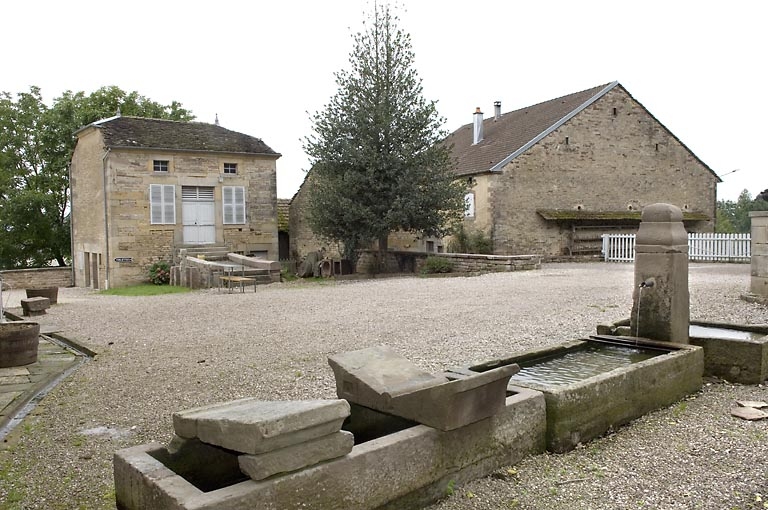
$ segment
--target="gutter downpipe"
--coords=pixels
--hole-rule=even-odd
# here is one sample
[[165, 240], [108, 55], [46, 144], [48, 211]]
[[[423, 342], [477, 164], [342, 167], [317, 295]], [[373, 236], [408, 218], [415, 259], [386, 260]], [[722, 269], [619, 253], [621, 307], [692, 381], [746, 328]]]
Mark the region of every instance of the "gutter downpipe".
[[73, 286], [77, 288], [76, 273], [76, 258], [74, 238], [74, 221], [73, 208], [72, 179], [72, 164], [71, 158], [67, 166], [68, 172], [70, 211], [70, 235], [71, 281]]
[[103, 166], [103, 184], [104, 206], [105, 243], [105, 290], [109, 290], [110, 264], [109, 237], [108, 206], [107, 183], [107, 160], [111, 149], [108, 146], [102, 158]]

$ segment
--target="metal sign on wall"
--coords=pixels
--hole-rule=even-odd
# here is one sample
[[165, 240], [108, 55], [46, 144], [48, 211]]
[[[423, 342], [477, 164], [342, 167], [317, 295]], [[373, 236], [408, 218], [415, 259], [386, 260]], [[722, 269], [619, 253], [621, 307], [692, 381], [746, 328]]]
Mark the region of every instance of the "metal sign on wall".
[[133, 258], [131, 257], [117, 257], [113, 260], [116, 262], [120, 263], [133, 262]]

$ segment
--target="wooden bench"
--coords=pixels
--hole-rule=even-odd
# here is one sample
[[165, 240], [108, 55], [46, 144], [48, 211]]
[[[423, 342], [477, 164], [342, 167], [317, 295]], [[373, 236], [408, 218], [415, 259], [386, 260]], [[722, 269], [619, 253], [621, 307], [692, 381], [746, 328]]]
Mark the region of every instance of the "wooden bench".
[[51, 305], [50, 299], [46, 297], [30, 297], [32, 298], [21, 299], [21, 304], [24, 316], [34, 316], [43, 315], [47, 313], [46, 311]]

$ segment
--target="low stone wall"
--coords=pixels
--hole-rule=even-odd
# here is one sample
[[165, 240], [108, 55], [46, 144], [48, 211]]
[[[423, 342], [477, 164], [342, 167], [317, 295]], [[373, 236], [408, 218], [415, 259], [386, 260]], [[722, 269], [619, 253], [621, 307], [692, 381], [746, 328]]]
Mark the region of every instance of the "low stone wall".
[[59, 267], [11, 270], [0, 271], [0, 276], [7, 287], [13, 289], [41, 288], [52, 287], [70, 287], [73, 285], [72, 278], [72, 268], [68, 266]]
[[[450, 260], [453, 265], [453, 272], [458, 273], [489, 272], [503, 272], [538, 269], [541, 267], [541, 257], [537, 255], [521, 255], [509, 256], [476, 254], [442, 253], [438, 254], [421, 252], [399, 251], [388, 251], [386, 265], [381, 272], [392, 273], [419, 273], [428, 257], [440, 257]], [[378, 252], [366, 250], [361, 252], [357, 263], [356, 272], [364, 274], [373, 272], [377, 261]]]

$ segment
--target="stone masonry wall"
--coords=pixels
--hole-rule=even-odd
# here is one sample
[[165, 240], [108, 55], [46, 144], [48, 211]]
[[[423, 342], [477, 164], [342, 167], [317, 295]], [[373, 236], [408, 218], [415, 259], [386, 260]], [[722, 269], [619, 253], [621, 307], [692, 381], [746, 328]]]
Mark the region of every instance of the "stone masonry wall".
[[32, 289], [52, 287], [69, 287], [73, 285], [72, 278], [72, 267], [54, 267], [52, 268], [43, 268], [0, 271], [0, 276], [6, 286], [12, 289]]
[[[105, 154], [100, 133], [95, 131], [80, 137], [73, 161], [73, 233], [78, 285], [85, 285], [84, 252], [101, 254], [100, 278], [103, 286], [107, 268], [110, 276], [109, 286], [114, 287], [146, 281], [148, 268], [156, 261], [172, 261], [174, 248], [184, 244], [182, 186], [213, 187], [215, 208], [215, 243], [227, 245], [232, 252], [265, 252], [270, 260], [278, 260], [278, 244], [276, 200], [276, 158], [253, 155], [198, 152], [170, 152], [159, 150], [112, 150]], [[150, 184], [174, 185], [175, 189], [175, 224], [157, 225], [150, 222]], [[244, 186], [246, 190], [246, 224], [223, 225], [222, 186]], [[107, 162], [106, 174], [108, 243], [105, 234], [102, 156]], [[152, 166], [156, 159], [169, 161], [167, 172], [155, 172]], [[223, 163], [236, 163], [237, 174], [223, 174]]]
[[567, 252], [567, 231], [553, 222], [548, 222], [535, 212], [539, 209], [580, 209], [588, 211], [609, 211], [640, 210], [646, 205], [663, 201], [677, 206], [682, 210], [707, 214], [713, 221], [696, 224], [693, 231], [713, 232], [716, 200], [716, 176], [697, 159], [669, 132], [621, 87], [616, 87], [599, 100], [574, 117], [506, 166], [502, 173], [491, 177], [488, 187], [488, 199], [492, 205], [494, 252], [498, 254], [526, 254], [559, 255]]

